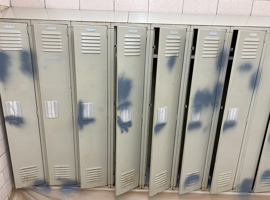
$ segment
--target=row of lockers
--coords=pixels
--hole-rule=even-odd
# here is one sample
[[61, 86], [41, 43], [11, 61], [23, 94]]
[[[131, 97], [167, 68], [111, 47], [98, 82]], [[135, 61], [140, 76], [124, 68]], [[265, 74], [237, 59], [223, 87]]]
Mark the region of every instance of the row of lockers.
[[233, 189], [259, 192], [270, 191], [269, 138], [269, 131], [265, 132], [268, 124], [270, 94], [267, 87], [270, 81], [267, 77], [270, 70], [267, 66], [270, 61], [269, 54], [268, 29], [258, 28], [251, 29], [227, 27], [120, 24], [98, 23], [74, 23], [34, 21], [29, 24], [20, 22], [0, 22], [0, 88], [10, 150], [16, 188], [47, 183], [51, 185], [78, 184], [83, 188], [106, 186], [115, 187], [118, 195], [137, 187], [148, 187], [150, 196], [169, 188], [179, 188], [181, 194], [200, 189], [207, 190], [210, 174], [211, 192], [216, 193]]

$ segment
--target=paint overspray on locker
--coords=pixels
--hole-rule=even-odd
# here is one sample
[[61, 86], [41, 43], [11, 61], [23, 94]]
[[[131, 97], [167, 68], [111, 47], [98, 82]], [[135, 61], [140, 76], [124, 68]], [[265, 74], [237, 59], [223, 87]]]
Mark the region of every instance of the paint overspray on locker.
[[34, 24], [34, 32], [36, 48], [38, 73], [40, 85], [41, 101], [43, 109], [43, 120], [48, 162], [49, 180], [50, 185], [65, 185], [76, 184], [75, 157], [73, 125], [71, 80], [71, 76], [69, 58], [69, 44], [67, 32], [67, 25], [49, 24]]
[[265, 32], [263, 31], [253, 31], [239, 30], [235, 50], [232, 67], [228, 89], [224, 111], [220, 133], [212, 182], [211, 187], [211, 193], [216, 193], [232, 189], [236, 171], [243, 138], [250, 106], [255, 84], [254, 78], [254, 74], [257, 74], [264, 42]]
[[156, 81], [153, 120], [152, 147], [151, 154], [149, 196], [152, 196], [170, 187], [170, 182], [172, 170], [173, 157], [176, 129], [178, 105], [182, 70], [184, 58], [186, 35], [186, 29], [182, 28], [160, 28], [158, 52]]
[[224, 43], [226, 31], [217, 29], [199, 29], [198, 34], [194, 62], [192, 78], [189, 101], [187, 121], [183, 153], [183, 159], [181, 168], [180, 187], [179, 192], [181, 194], [193, 191], [201, 188], [204, 173], [205, 161], [209, 140], [212, 118], [215, 107], [215, 103], [217, 95], [217, 89], [221, 83], [219, 83], [219, 74], [221, 70], [222, 64], [221, 60], [224, 53]]
[[12, 165], [14, 174], [15, 186], [17, 188], [27, 187], [44, 183], [44, 176], [40, 137], [38, 122], [35, 92], [32, 65], [27, 27], [27, 23], [14, 23], [0, 22], [0, 89], [6, 126]]
[[119, 195], [132, 189], [139, 185], [139, 175], [140, 166], [141, 144], [142, 124], [143, 104], [144, 79], [145, 69], [146, 45], [146, 38], [147, 28], [143, 27], [131, 27], [117, 26], [117, 89], [116, 134], [116, 179], [115, 183], [116, 187], [116, 195]]
[[108, 43], [106, 34], [107, 30], [107, 26], [81, 25], [77, 24], [73, 26], [74, 32], [74, 41], [76, 76], [77, 95], [78, 113], [79, 137], [80, 166], [81, 178], [81, 188], [85, 188], [103, 186], [107, 185], [107, 170], [108, 166], [107, 161], [108, 152], [107, 111], [107, 99], [108, 91], [107, 87], [108, 55], [107, 49]]

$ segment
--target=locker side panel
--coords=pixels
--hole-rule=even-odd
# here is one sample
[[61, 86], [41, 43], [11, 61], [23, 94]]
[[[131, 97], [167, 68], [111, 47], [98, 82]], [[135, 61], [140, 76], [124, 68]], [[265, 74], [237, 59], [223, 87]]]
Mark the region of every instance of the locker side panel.
[[75, 165], [74, 140], [73, 129], [72, 108], [70, 75], [69, 54], [69, 48], [67, 32], [67, 25], [58, 25], [34, 24], [34, 30], [37, 58], [40, 86], [41, 97], [43, 108], [43, 119], [48, 160], [49, 176], [50, 185], [76, 184]]
[[146, 28], [138, 27], [123, 27], [119, 26], [117, 29], [117, 96], [116, 143], [116, 195], [119, 195], [138, 186], [139, 183], [140, 157], [142, 125], [143, 91], [144, 83], [146, 36]]
[[262, 51], [265, 32], [255, 31], [248, 31], [240, 30], [238, 34], [231, 74], [224, 112], [216, 159], [211, 189], [211, 193], [216, 193], [232, 189], [239, 157], [240, 152], [247, 119], [251, 101], [256, 79], [256, 77]]
[[259, 159], [265, 133], [265, 130], [267, 126], [269, 113], [270, 99], [270, 92], [269, 88], [270, 82], [269, 76], [270, 72], [269, 63], [270, 65], [269, 50], [270, 44], [268, 41], [268, 48], [262, 68], [258, 73], [254, 94], [257, 89], [256, 98], [253, 110], [248, 132], [247, 131], [248, 137], [246, 147], [243, 154], [242, 160], [240, 164], [239, 174], [239, 178], [236, 184], [236, 190], [239, 192], [247, 192], [251, 191]]
[[0, 22], [0, 90], [8, 140], [16, 188], [27, 187], [44, 183], [44, 174], [39, 131], [37, 113], [33, 75], [33, 71], [31, 58], [27, 28], [27, 24]]
[[224, 42], [226, 31], [224, 30], [208, 30], [200, 29], [198, 33], [195, 57], [192, 80], [189, 103], [188, 112], [187, 123], [186, 127], [183, 158], [181, 170], [180, 187], [180, 194], [193, 191], [202, 187], [202, 183], [206, 156], [212, 119], [213, 112], [215, 108], [215, 100], [218, 84], [224, 84], [222, 83], [218, 83], [218, 79], [220, 71]]
[[157, 68], [155, 97], [154, 108], [154, 114], [152, 139], [152, 143], [150, 175], [150, 182], [149, 195], [152, 196], [170, 187], [170, 179], [172, 171], [173, 154], [176, 129], [176, 124], [180, 86], [184, 55], [185, 46], [186, 30], [177, 28], [160, 28], [158, 60]]
[[[107, 96], [108, 92], [107, 87], [107, 37], [106, 35], [107, 27], [86, 25], [75, 25], [74, 30], [75, 64], [76, 70], [77, 99], [78, 111], [79, 139], [80, 159], [81, 187], [84, 188], [102, 186], [107, 185], [107, 145], [108, 141], [107, 124]], [[92, 108], [88, 104], [93, 105]]]
[[268, 125], [267, 135], [266, 135], [261, 156], [259, 166], [257, 173], [255, 182], [254, 187], [254, 192], [269, 192], [270, 190], [270, 149], [270, 126]]

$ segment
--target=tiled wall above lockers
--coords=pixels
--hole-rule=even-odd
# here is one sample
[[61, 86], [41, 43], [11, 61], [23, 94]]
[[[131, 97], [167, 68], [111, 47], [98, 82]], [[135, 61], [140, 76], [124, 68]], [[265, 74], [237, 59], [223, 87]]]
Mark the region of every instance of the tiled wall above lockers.
[[13, 7], [43, 8], [68, 9], [96, 10], [121, 11], [130, 11], [153, 12], [183, 13], [190, 14], [214, 14], [237, 15], [245, 15], [268, 16], [270, 15], [270, 0], [135, 0], [68, 0], [0, 0], [0, 5], [9, 6], [9, 4]]

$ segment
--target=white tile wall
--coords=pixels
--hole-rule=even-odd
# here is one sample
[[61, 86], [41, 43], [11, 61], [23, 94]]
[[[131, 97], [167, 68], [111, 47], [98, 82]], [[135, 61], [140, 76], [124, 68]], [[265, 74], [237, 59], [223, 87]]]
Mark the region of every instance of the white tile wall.
[[79, 9], [79, 0], [47, 0], [45, 1], [46, 3], [46, 8], [50, 8], [63, 9]]
[[134, 11], [147, 12], [148, 10], [148, 0], [115, 0], [115, 11]]
[[5, 6], [10, 6], [10, 0], [0, 0], [0, 5]]
[[45, 7], [44, 0], [11, 0], [11, 6], [14, 7], [21, 7], [36, 8], [43, 8]]
[[218, 0], [184, 0], [184, 4], [183, 13], [190, 14], [216, 14], [217, 4], [218, 4]]
[[251, 13], [252, 8], [253, 0], [219, 0], [218, 9], [218, 14], [223, 14], [240, 15], [250, 15]]
[[149, 0], [149, 12], [161, 12], [178, 13], [182, 13], [183, 5], [183, 1], [185, 0]]
[[[10, 155], [8, 149], [6, 134], [5, 126], [4, 122], [0, 122], [0, 167], [0, 200], [4, 200], [8, 199], [8, 195], [9, 195], [12, 189], [13, 185], [13, 178], [11, 166], [10, 161]], [[1, 115], [3, 110], [2, 109], [1, 98], [0, 100], [0, 115]]]
[[113, 11], [114, 9], [114, 0], [80, 0], [80, 9], [89, 10], [102, 10]]
[[252, 15], [261, 16], [270, 16], [270, 1], [254, 1], [252, 12]]

